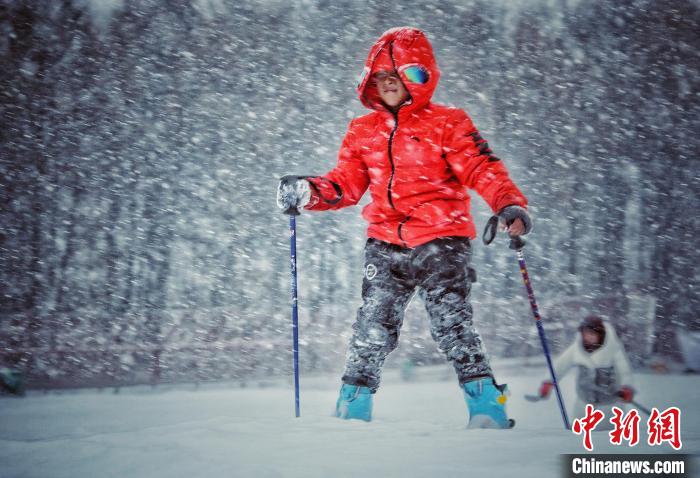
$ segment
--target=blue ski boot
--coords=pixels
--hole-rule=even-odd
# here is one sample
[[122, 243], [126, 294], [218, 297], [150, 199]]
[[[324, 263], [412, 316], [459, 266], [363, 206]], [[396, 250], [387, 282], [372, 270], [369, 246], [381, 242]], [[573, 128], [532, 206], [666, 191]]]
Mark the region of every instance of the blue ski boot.
[[343, 384], [340, 390], [340, 394], [336, 405], [335, 416], [342, 419], [357, 419], [367, 421], [371, 421], [372, 405], [372, 395], [370, 389], [367, 387], [347, 384]]
[[492, 377], [488, 377], [483, 378], [464, 383], [462, 386], [469, 412], [469, 420], [467, 428], [495, 428], [506, 429], [511, 428], [516, 424], [514, 420], [507, 417], [505, 408], [507, 385], [496, 385]]

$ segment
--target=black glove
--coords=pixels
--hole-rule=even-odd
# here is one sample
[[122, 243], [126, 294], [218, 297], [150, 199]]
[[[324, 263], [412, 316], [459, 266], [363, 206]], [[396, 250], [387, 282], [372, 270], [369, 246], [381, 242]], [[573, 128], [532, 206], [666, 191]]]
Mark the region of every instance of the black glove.
[[510, 205], [503, 208], [498, 215], [501, 221], [505, 223], [506, 227], [508, 227], [517, 219], [521, 219], [525, 228], [524, 235], [530, 232], [532, 228], [532, 222], [526, 209], [516, 205]]
[[294, 215], [298, 215], [301, 209], [310, 201], [311, 195], [309, 183], [303, 176], [297, 176], [289, 175], [281, 178], [279, 184], [277, 194], [277, 205], [285, 214]]

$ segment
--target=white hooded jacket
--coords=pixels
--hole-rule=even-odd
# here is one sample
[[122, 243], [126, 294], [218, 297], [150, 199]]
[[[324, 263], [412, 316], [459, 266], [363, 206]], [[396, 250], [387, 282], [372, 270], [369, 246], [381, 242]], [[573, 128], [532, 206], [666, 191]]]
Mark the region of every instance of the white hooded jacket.
[[558, 381], [573, 367], [578, 367], [578, 372], [576, 383], [577, 395], [579, 400], [585, 403], [598, 404], [609, 404], [620, 400], [617, 394], [624, 385], [633, 389], [631, 367], [623, 346], [612, 326], [604, 322], [605, 332], [605, 338], [601, 347], [590, 353], [584, 349], [582, 336], [579, 332], [575, 341], [558, 357], [554, 360], [553, 364]]

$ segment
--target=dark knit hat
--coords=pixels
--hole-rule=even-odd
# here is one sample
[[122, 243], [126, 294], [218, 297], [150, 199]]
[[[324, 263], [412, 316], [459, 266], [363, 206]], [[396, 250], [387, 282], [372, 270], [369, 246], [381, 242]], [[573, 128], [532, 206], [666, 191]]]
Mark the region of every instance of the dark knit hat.
[[578, 330], [588, 329], [604, 336], [605, 332], [605, 328], [602, 319], [598, 316], [592, 315], [586, 317], [581, 323]]

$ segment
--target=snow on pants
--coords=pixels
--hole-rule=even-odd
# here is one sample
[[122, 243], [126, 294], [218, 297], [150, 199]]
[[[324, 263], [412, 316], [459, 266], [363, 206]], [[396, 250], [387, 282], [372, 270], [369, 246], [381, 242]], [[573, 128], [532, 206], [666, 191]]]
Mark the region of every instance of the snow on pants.
[[488, 359], [483, 349], [482, 340], [472, 324], [472, 309], [469, 298], [473, 276], [470, 272], [471, 245], [468, 237], [443, 237], [412, 249], [402, 247], [370, 238], [365, 247], [365, 273], [362, 289], [363, 305], [359, 308], [348, 350], [345, 369], [342, 381], [349, 384], [366, 386], [376, 393], [381, 377], [381, 369], [388, 354], [396, 348], [405, 310], [416, 290], [424, 302], [430, 319], [430, 331], [439, 348], [454, 365], [460, 384], [481, 377], [492, 375]]

